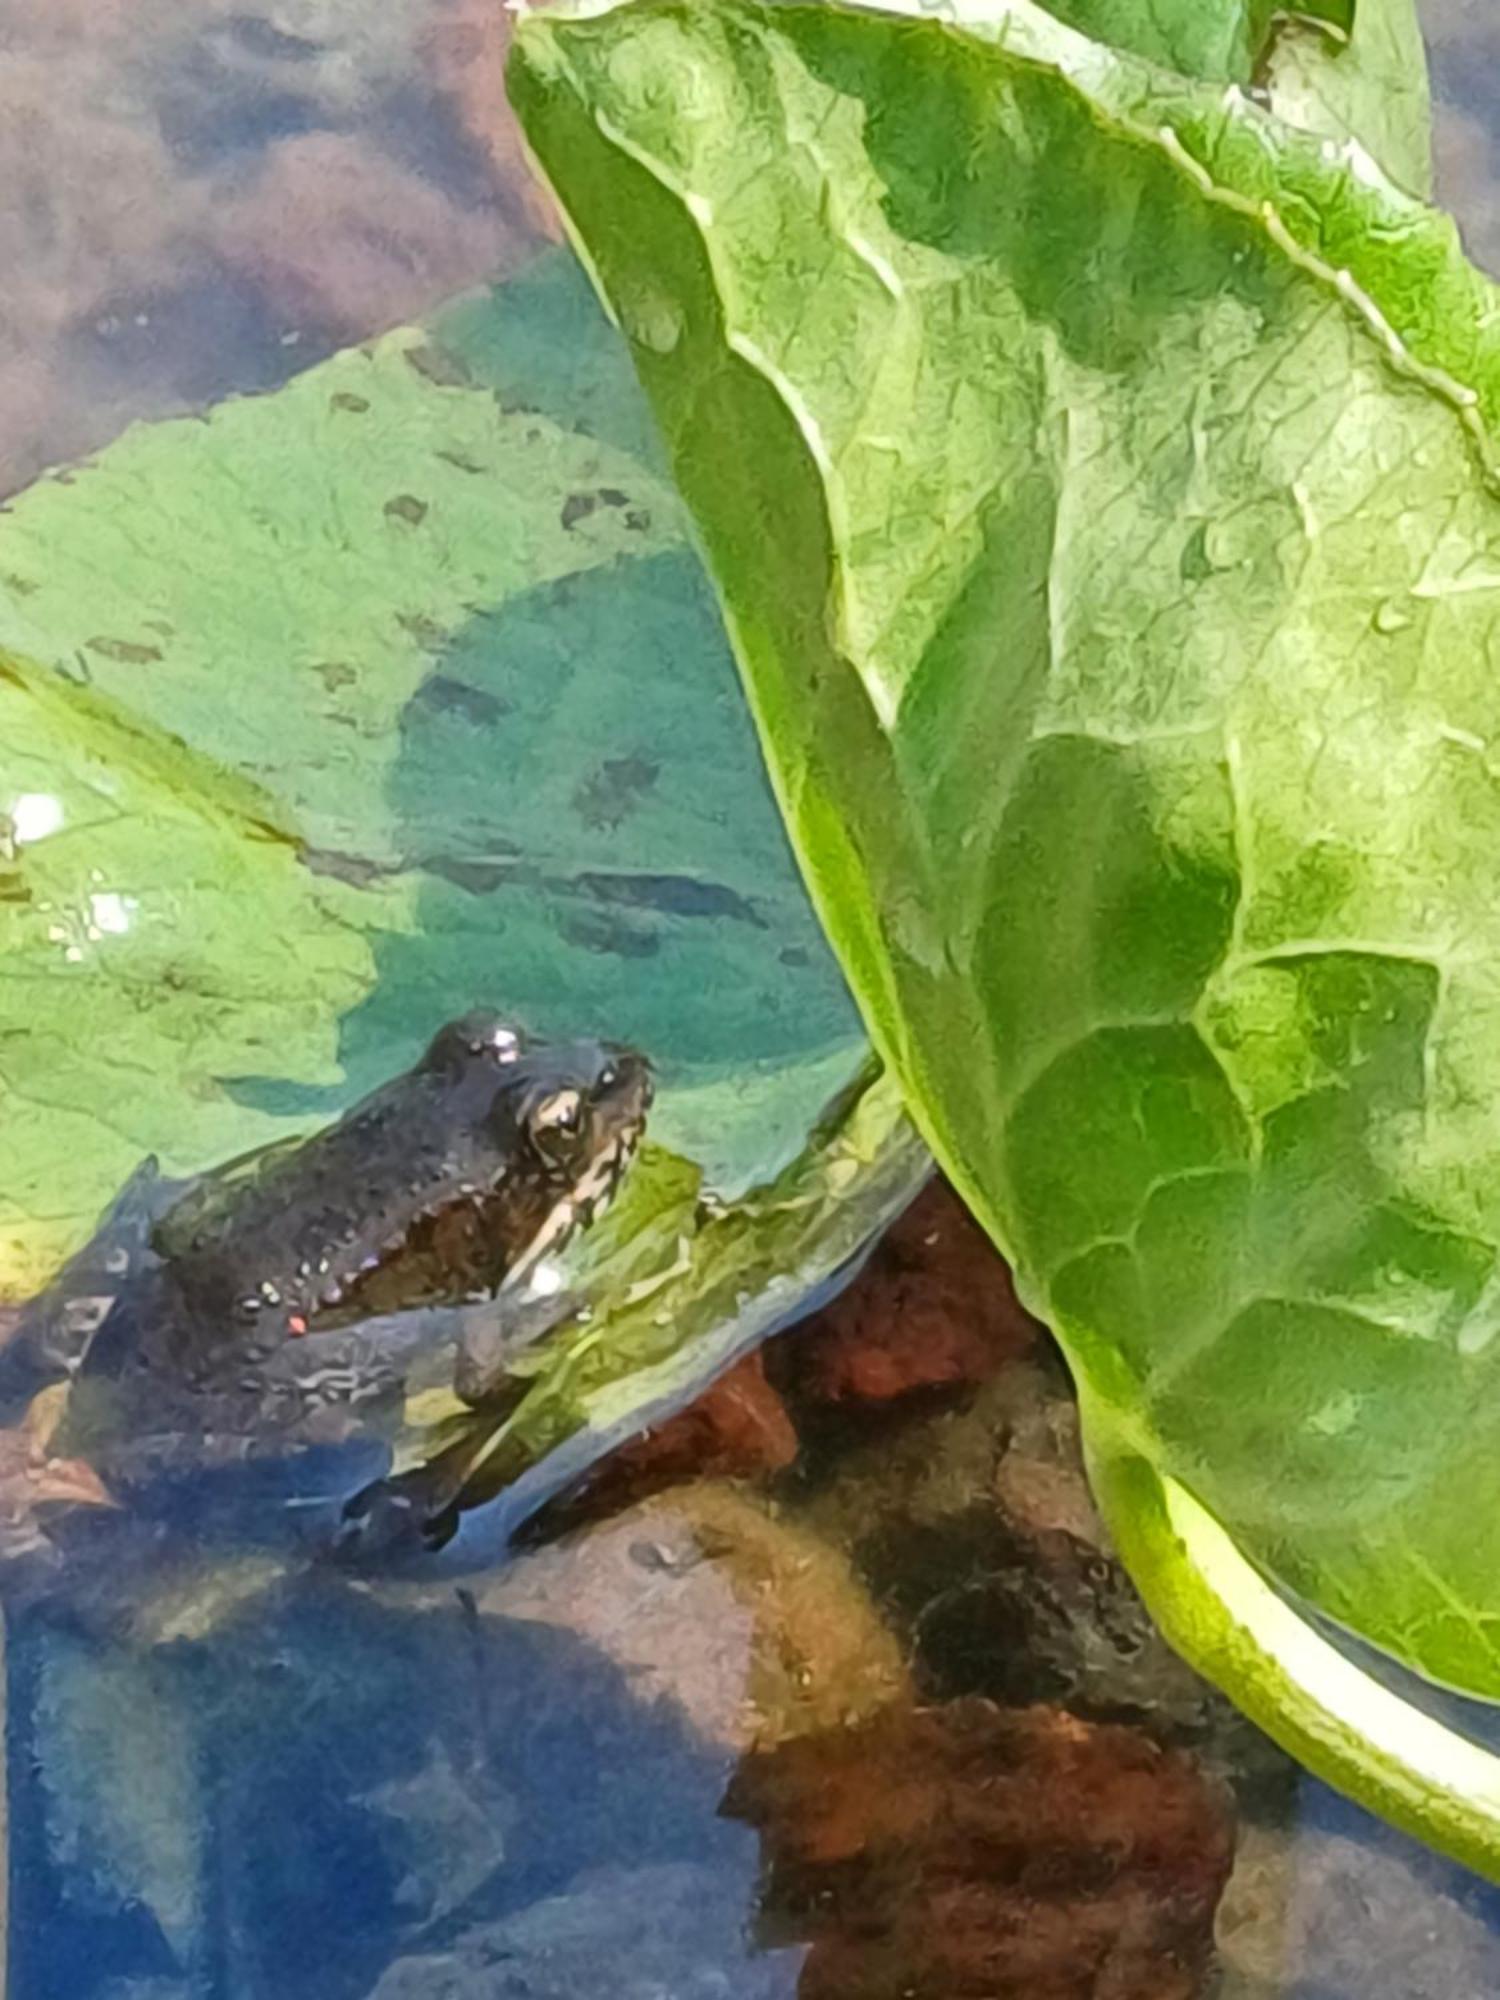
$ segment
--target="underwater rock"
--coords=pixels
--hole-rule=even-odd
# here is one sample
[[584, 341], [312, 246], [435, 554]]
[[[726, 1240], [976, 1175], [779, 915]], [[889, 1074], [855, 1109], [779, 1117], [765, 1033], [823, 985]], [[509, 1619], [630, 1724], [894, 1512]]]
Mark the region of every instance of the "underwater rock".
[[[13, 40], [0, 13], [0, 179], [8, 193], [0, 209], [0, 253], [8, 275], [0, 329], [0, 495], [17, 491], [46, 466], [104, 441], [122, 421], [81, 379], [92, 374], [92, 352], [116, 296], [174, 282], [191, 256], [184, 244], [202, 217], [202, 193], [183, 184], [156, 132], [116, 113], [108, 100], [115, 80], [86, 37], [66, 54], [45, 49], [43, 7]], [[32, 53], [33, 32], [44, 48]]]
[[642, 1433], [607, 1457], [576, 1492], [550, 1507], [542, 1518], [548, 1532], [607, 1515], [692, 1479], [749, 1480], [784, 1470], [796, 1460], [800, 1444], [783, 1400], [766, 1379], [763, 1352], [749, 1354], [682, 1411]]
[[362, 121], [377, 125], [411, 83], [419, 35], [429, 10], [429, 0], [384, 0], [380, 8], [352, 7], [344, 0], [161, 0], [157, 0], [148, 21], [132, 20], [132, 71], [175, 152], [194, 166], [232, 165], [288, 132], [346, 129]]
[[812, 1942], [798, 2000], [1110, 2000], [1191, 2000], [1202, 1992], [1211, 1961], [1214, 1910], [1230, 1871], [1234, 1840], [1227, 1800], [1188, 1760], [1121, 1726], [1092, 1726], [1045, 1707], [1012, 1713], [974, 1699], [932, 1709], [896, 1706], [863, 1723], [748, 1755], [729, 1790], [724, 1809], [759, 1830], [767, 1869], [762, 1936]]
[[[158, 1949], [179, 1971], [200, 1973], [205, 1965], [208, 1900], [204, 1777], [194, 1719], [179, 1702], [171, 1669], [159, 1659], [88, 1640], [63, 1628], [45, 1629], [18, 1647], [32, 1699], [13, 1740], [27, 1743], [36, 1789], [33, 1801], [39, 1846], [62, 1889], [62, 1918], [53, 1918], [54, 1953], [71, 1923], [118, 1936], [123, 1949], [150, 1960], [154, 1931]], [[23, 1884], [18, 1913], [26, 1929], [26, 1891], [35, 1889], [34, 1879]]]
[[676, 1706], [574, 1634], [481, 1610], [468, 1590], [451, 1586], [421, 1607], [387, 1606], [370, 1590], [323, 1570], [260, 1594], [199, 1639], [140, 1649], [76, 1634], [45, 1612], [25, 1621], [12, 1642], [20, 1689], [11, 1772], [15, 1852], [26, 1858], [12, 1876], [16, 1991], [33, 2000], [122, 2000], [140, 1982], [184, 1980], [192, 1994], [231, 1993], [247, 2000], [362, 2000], [396, 1961], [440, 1954], [471, 1930], [528, 1920], [534, 1906], [559, 1911], [600, 1872], [693, 1869], [726, 1934], [747, 1921], [758, 1864], [755, 1835], [717, 1814], [732, 1753], [701, 1738]]
[[1490, 2000], [1500, 1989], [1500, 1892], [1463, 1869], [1419, 1847], [1310, 1779], [1303, 1778], [1295, 1823], [1275, 1829], [1254, 1829], [1242, 1840], [1233, 1876], [1219, 1908], [1217, 1926], [1221, 1984], [1214, 2000]]
[[98, 1990], [97, 2000], [195, 2000], [194, 1990], [190, 1984], [168, 1977], [148, 1976], [140, 1978], [125, 1978], [110, 1981]]
[[887, 1232], [860, 1277], [837, 1300], [777, 1344], [777, 1370], [810, 1402], [836, 1405], [885, 1404], [917, 1391], [977, 1385], [1032, 1349], [1044, 1333], [1016, 1299], [1009, 1270], [950, 1187], [942, 1181], [933, 1182]]
[[61, 392], [55, 371], [36, 351], [10, 354], [0, 358], [0, 497], [19, 490], [50, 461], [82, 449], [93, 440], [94, 433], [74, 421]]
[[469, 144], [488, 162], [491, 192], [509, 222], [543, 240], [561, 240], [562, 233], [555, 206], [536, 181], [527, 164], [521, 134], [505, 93], [504, 74], [514, 14], [491, 0], [436, 0], [429, 22], [419, 39], [419, 51], [425, 70]]
[[[732, 1485], [703, 1482], [675, 1489], [556, 1544], [547, 1545], [470, 1586], [479, 1613], [559, 1628], [584, 1641], [626, 1674], [643, 1701], [664, 1700], [683, 1713], [702, 1738], [734, 1752], [869, 1714], [910, 1686], [898, 1641], [882, 1624], [846, 1559], [769, 1504]], [[390, 1583], [379, 1585], [383, 1603], [439, 1603], [432, 1585]]]
[[[1500, 270], [1500, 147], [1496, 146], [1493, 117], [1449, 105], [1434, 129], [1434, 160], [1438, 198], [1464, 218], [1461, 231], [1465, 250], [1492, 274]], [[1500, 54], [1500, 31], [1493, 30], [1497, 47], [1488, 60], [1493, 63]]]
[[[397, 0], [363, 8], [332, 0], [159, 0], [146, 10], [119, 0], [0, 0], [0, 176], [11, 197], [0, 209], [0, 244], [8, 276], [0, 320], [0, 495], [19, 490], [40, 471], [101, 445], [132, 422], [281, 383], [336, 340], [365, 338], [509, 269], [557, 231], [549, 203], [523, 163], [497, 74], [510, 21], [503, 9]], [[492, 12], [483, 48], [475, 25]]]
[[216, 231], [216, 249], [230, 272], [288, 325], [333, 343], [365, 337], [426, 311], [434, 301], [484, 275], [498, 278], [517, 263], [531, 244], [494, 210], [467, 208], [360, 136], [315, 131], [286, 138], [272, 149], [252, 186], [222, 210]]
[[60, 1385], [38, 1394], [20, 1424], [0, 1429], [0, 1563], [11, 1563], [22, 1557], [39, 1555], [46, 1561], [55, 1555], [44, 1524], [48, 1505], [110, 1507], [111, 1498], [93, 1468], [81, 1459], [55, 1456], [50, 1447], [63, 1412], [66, 1393]]
[[1116, 1554], [1094, 1507], [1082, 1465], [1076, 1405], [1063, 1367], [1049, 1344], [1001, 1371], [957, 1408], [910, 1407], [880, 1420], [872, 1435], [829, 1453], [811, 1467], [796, 1516], [836, 1548], [844, 1549], [902, 1644], [921, 1695], [934, 1701], [975, 1694], [1014, 1708], [1049, 1701], [1091, 1720], [1137, 1722], [1167, 1744], [1193, 1747], [1215, 1772], [1236, 1774], [1244, 1801], [1258, 1810], [1280, 1810], [1294, 1781], [1294, 1764], [1175, 1653], [1158, 1632]]
[[796, 2000], [802, 1952], [796, 1949], [759, 1953], [746, 1943], [744, 1902], [727, 1892], [723, 1876], [688, 1863], [649, 1868], [603, 1870], [581, 1877], [563, 1894], [541, 1901], [505, 1920], [468, 1929], [450, 1947], [397, 1960], [378, 1982], [368, 2000], [575, 2000], [606, 1993], [614, 2000]]

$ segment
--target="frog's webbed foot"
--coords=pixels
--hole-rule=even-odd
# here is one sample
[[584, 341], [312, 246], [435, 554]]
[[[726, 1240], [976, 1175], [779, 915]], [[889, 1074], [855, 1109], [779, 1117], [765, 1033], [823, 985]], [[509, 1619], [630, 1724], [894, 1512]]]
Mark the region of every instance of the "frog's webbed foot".
[[18, 1422], [37, 1393], [76, 1377], [95, 1346], [95, 1337], [140, 1284], [144, 1267], [150, 1262], [150, 1234], [164, 1204], [189, 1183], [164, 1181], [154, 1157], [146, 1159], [129, 1177], [99, 1221], [92, 1239], [63, 1266], [43, 1292], [7, 1317], [0, 1336], [0, 1422]]
[[345, 1502], [333, 1553], [340, 1563], [356, 1568], [440, 1549], [454, 1536], [460, 1512], [450, 1482], [437, 1463], [374, 1481]]

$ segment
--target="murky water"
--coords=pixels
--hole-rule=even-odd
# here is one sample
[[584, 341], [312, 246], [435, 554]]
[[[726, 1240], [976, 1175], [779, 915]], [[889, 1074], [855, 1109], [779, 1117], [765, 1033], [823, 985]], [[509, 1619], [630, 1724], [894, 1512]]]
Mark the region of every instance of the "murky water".
[[[165, 1549], [120, 1541], [116, 1581], [11, 1605], [6, 1638], [9, 2000], [567, 2000], [605, 1990], [635, 2000], [980, 2000], [1011, 1993], [1055, 2000], [1479, 2000], [1500, 1990], [1500, 1896], [1312, 1784], [1165, 1650], [1104, 1545], [1078, 1468], [1076, 1426], [1060, 1368], [970, 1227], [941, 1190], [924, 1198], [840, 1305], [777, 1343], [535, 1525], [517, 1557], [362, 1576], [205, 1534]], [[486, 0], [156, 0], [0, 0], [0, 491], [107, 443], [131, 423], [283, 383], [318, 359], [527, 264], [551, 239], [499, 103], [506, 17]], [[1430, 0], [1442, 184], [1476, 255], [1500, 269], [1500, 19], [1485, 0]], [[651, 771], [617, 758], [610, 785], [649, 790]]]

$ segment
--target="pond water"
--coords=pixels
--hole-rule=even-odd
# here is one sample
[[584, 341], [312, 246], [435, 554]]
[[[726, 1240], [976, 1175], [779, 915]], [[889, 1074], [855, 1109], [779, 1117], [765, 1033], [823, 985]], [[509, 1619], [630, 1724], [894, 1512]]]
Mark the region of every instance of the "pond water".
[[[212, 1524], [189, 1496], [168, 1528], [106, 1525], [74, 1581], [17, 1595], [5, 1624], [8, 1904], [2, 2000], [569, 2000], [989, 2000], [1481, 2000], [1500, 1991], [1500, 1895], [1311, 1782], [1163, 1647], [1104, 1542], [1079, 1469], [1076, 1420], [1059, 1362], [953, 1198], [938, 1184], [921, 1195], [847, 1292], [540, 1512], [509, 1555], [478, 1534], [433, 1561], [352, 1570]], [[651, 459], [594, 348], [548, 355], [551, 304], [572, 283], [500, 102], [508, 16], [483, 0], [155, 0], [0, 0], [1, 489], [6, 497], [146, 423], [286, 384], [360, 340], [437, 317], [476, 370], [491, 334], [448, 301], [514, 279], [521, 344], [494, 364], [513, 399]], [[358, 802], [329, 807], [319, 878], [367, 895], [410, 864], [441, 878], [459, 969], [388, 955], [375, 993], [445, 1011], [483, 953], [466, 913], [539, 861], [488, 823], [463, 846], [427, 810], [477, 743], [513, 761], [527, 729], [527, 788], [549, 787], [610, 852], [660, 775], [629, 743], [575, 770], [556, 710], [527, 710], [527, 690], [451, 667], [476, 640], [467, 625], [403, 710], [399, 857], [343, 837]], [[645, 852], [606, 894], [574, 852], [558, 893], [581, 968], [658, 963], [684, 926], [722, 916], [812, 990], [816, 947], [791, 917], [737, 909], [729, 862], [704, 905]], [[1500, 20], [1487, 0], [1428, 0], [1442, 186], [1475, 255], [1500, 270]], [[620, 598], [562, 572], [556, 597], [509, 614], [503, 640], [544, 681], [573, 646], [608, 647]], [[803, 1003], [812, 1028], [755, 1015], [768, 1067], [791, 1049], [826, 1093], [847, 1066], [847, 1020], [821, 990]], [[232, 1077], [244, 1116], [338, 1107], [348, 1092], [273, 1061]], [[668, 550], [647, 586], [684, 652], [702, 644], [703, 602]], [[0, 1457], [2, 1505], [27, 1485], [88, 1475], [13, 1437]], [[391, 1068], [400, 1035], [379, 1026], [340, 1046], [362, 1089]], [[563, 512], [649, 527], [637, 499], [598, 479]], [[722, 1101], [686, 1090], [673, 1130], [711, 1140]], [[213, 545], [213, 505], [190, 501], [172, 529], [193, 550]], [[102, 627], [89, 677], [146, 665]], [[379, 489], [395, 534], [425, 518], [428, 498]], [[351, 376], [333, 388], [351, 418], [369, 386]], [[298, 749], [273, 717], [264, 764]], [[121, 916], [109, 889], [94, 899], [96, 933]], [[448, 351], [414, 344], [413, 381]], [[705, 1043], [693, 1088], [727, 1060]], [[289, 592], [287, 622], [324, 615]], [[330, 693], [351, 667], [320, 661]]]

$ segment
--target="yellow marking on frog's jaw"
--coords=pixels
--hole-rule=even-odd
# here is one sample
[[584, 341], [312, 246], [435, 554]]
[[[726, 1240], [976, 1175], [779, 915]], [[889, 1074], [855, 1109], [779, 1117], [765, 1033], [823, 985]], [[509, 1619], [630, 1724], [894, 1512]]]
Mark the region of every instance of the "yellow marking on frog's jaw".
[[568, 1130], [577, 1125], [583, 1102], [581, 1092], [569, 1086], [553, 1092], [539, 1102], [531, 1113], [529, 1122], [535, 1128]]
[[581, 1223], [592, 1223], [607, 1208], [642, 1137], [640, 1125], [621, 1134], [591, 1162], [584, 1175], [549, 1210], [529, 1244], [506, 1274], [504, 1282], [507, 1289], [527, 1283], [549, 1252], [562, 1249]]

